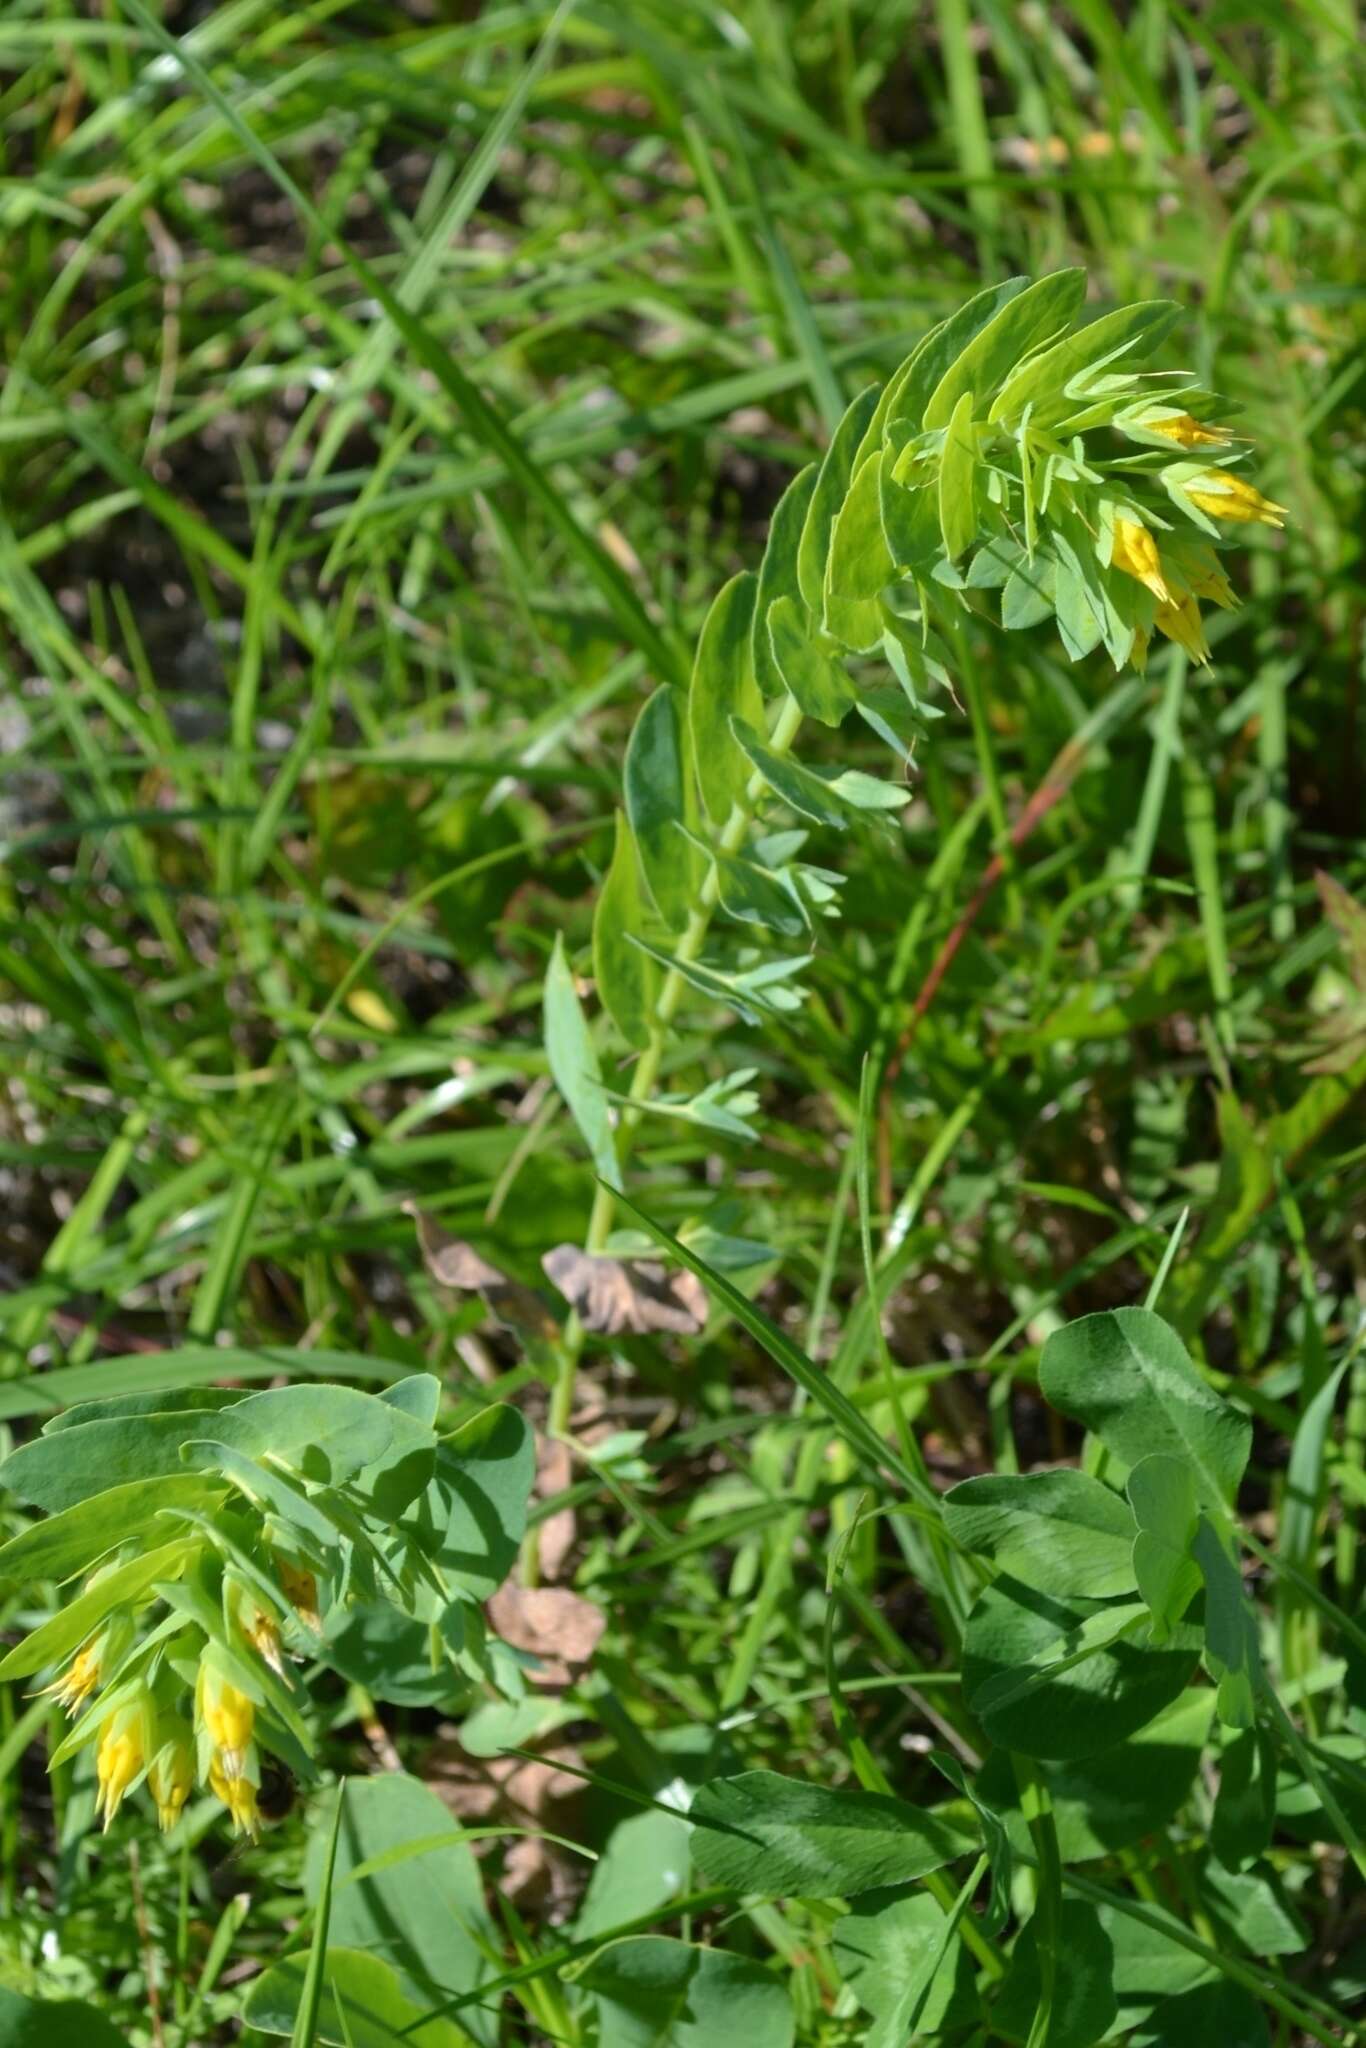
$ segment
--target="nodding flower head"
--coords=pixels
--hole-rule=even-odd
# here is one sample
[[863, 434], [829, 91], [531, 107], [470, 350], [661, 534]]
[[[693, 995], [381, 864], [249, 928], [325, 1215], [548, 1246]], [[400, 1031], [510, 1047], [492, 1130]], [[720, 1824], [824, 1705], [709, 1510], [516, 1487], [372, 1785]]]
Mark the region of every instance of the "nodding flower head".
[[256, 1786], [245, 1775], [227, 1776], [216, 1763], [210, 1765], [209, 1780], [211, 1790], [229, 1810], [235, 1831], [255, 1839], [259, 1836], [259, 1819]]
[[1158, 548], [1149, 530], [1137, 521], [1119, 515], [1114, 520], [1111, 565], [1146, 585], [1160, 603], [1171, 603], [1171, 593], [1163, 574]]
[[196, 1725], [205, 1731], [215, 1753], [215, 1762], [226, 1780], [241, 1777], [245, 1769], [255, 1721], [255, 1705], [224, 1673], [210, 1652], [200, 1659], [196, 1688]]
[[1210, 469], [1185, 483], [1184, 490], [1191, 502], [1210, 517], [1238, 523], [1261, 523], [1279, 528], [1283, 526], [1287, 509], [1266, 497], [1242, 478], [1221, 469]]
[[174, 1826], [182, 1811], [194, 1782], [195, 1767], [193, 1731], [180, 1714], [161, 1715], [156, 1730], [157, 1747], [148, 1767], [148, 1787], [156, 1806], [159, 1826], [164, 1833]]
[[1154, 410], [1135, 419], [1133, 424], [1146, 433], [1163, 437], [1184, 448], [1191, 448], [1206, 445], [1226, 445], [1232, 437], [1228, 428], [1202, 423], [1186, 412]]
[[106, 1831], [127, 1792], [149, 1761], [154, 1739], [154, 1718], [150, 1694], [142, 1686], [135, 1697], [109, 1715], [101, 1731], [96, 1757], [98, 1792], [96, 1811]]
[[239, 1617], [244, 1635], [264, 1661], [279, 1675], [283, 1676], [284, 1669], [279, 1628], [275, 1618], [261, 1604], [249, 1599], [243, 1602]]
[[1181, 646], [1198, 665], [1207, 664], [1210, 658], [1209, 649], [1205, 639], [1199, 608], [1194, 598], [1188, 594], [1182, 596], [1179, 601], [1158, 606], [1154, 621], [1158, 630]]
[[132, 1646], [134, 1634], [131, 1618], [121, 1613], [110, 1617], [86, 1643], [57, 1678], [39, 1691], [38, 1696], [52, 1696], [72, 1717], [86, 1700], [108, 1679]]

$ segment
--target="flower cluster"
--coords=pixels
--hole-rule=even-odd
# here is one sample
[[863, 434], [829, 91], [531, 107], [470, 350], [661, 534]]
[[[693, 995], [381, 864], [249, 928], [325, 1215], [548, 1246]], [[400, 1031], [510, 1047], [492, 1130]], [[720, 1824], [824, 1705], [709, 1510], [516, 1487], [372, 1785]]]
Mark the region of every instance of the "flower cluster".
[[[275, 1559], [282, 1606], [275, 1612], [260, 1590], [229, 1568], [222, 1576], [222, 1605], [227, 1622], [221, 1639], [194, 1626], [149, 1651], [138, 1643], [135, 1611], [118, 1607], [77, 1651], [60, 1675], [41, 1689], [78, 1721], [68, 1748], [94, 1740], [98, 1816], [107, 1830], [127, 1795], [145, 1782], [163, 1832], [175, 1826], [196, 1783], [206, 1786], [225, 1806], [237, 1831], [255, 1837], [259, 1830], [261, 1710], [268, 1697], [255, 1658], [280, 1680], [285, 1676], [281, 1622], [292, 1595], [300, 1598], [304, 1619], [317, 1623], [318, 1590], [311, 1573]], [[193, 1721], [186, 1716], [187, 1694], [193, 1699]]]

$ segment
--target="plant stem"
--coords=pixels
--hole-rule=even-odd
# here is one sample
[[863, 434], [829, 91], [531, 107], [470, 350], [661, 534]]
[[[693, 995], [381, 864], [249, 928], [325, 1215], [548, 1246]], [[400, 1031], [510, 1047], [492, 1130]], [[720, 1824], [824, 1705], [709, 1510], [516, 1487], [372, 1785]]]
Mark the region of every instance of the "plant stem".
[[[666, 975], [655, 1008], [650, 1040], [637, 1063], [615, 1136], [619, 1164], [626, 1164], [632, 1139], [657, 1078], [673, 1020], [688, 984], [682, 969], [698, 958], [706, 939], [718, 899], [719, 877], [714, 863], [708, 869], [675, 952], [675, 964]], [[566, 1435], [572, 1410], [577, 1362], [584, 1334], [577, 1315], [570, 1316], [560, 1347], [548, 1421], [548, 1433], [552, 1438]], [[741, 847], [767, 783], [756, 770], [722, 831], [718, 850], [731, 855]], [[600, 1183], [594, 1199], [584, 1246], [588, 1254], [602, 1254], [610, 1235], [615, 1203], [614, 1189]], [[802, 723], [802, 712], [790, 696], [783, 702], [767, 745], [780, 756], [789, 750]]]

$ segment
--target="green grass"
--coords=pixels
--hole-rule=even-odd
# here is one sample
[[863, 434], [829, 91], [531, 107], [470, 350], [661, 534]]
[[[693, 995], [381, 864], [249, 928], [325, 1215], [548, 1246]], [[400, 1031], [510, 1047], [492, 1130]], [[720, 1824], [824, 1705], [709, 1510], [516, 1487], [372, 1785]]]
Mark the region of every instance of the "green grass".
[[[879, 1457], [916, 1488], [1078, 1457], [1082, 1440], [1038, 1399], [1038, 1352], [1063, 1319], [1145, 1297], [1183, 1209], [1193, 1212], [1160, 1304], [1257, 1429], [1243, 1510], [1276, 1555], [1291, 1451], [1317, 1385], [1347, 1362], [1292, 1534], [1301, 1587], [1265, 1584], [1268, 1652], [1306, 1742], [1362, 1749], [1359, 1523], [1366, 1501], [1362, 1095], [1301, 1071], [1319, 1013], [1346, 985], [1313, 871], [1366, 895], [1366, 713], [1361, 709], [1366, 78], [1352, 0], [1244, 7], [752, 0], [733, 6], [217, 6], [201, 13], [13, 2], [0, 25], [0, 361], [0, 718], [7, 770], [0, 788], [0, 1415], [18, 1440], [62, 1402], [157, 1384], [157, 1353], [179, 1351], [176, 1379], [315, 1373], [372, 1384], [421, 1366], [444, 1375], [452, 1417], [501, 1397], [546, 1420], [555, 1362], [426, 1275], [406, 1200], [533, 1285], [548, 1247], [586, 1239], [598, 1186], [548, 1077], [540, 997], [556, 934], [585, 973], [630, 724], [655, 682], [683, 675], [711, 597], [760, 555], [773, 505], [854, 395], [983, 283], [1084, 263], [1096, 306], [1163, 295], [1186, 310], [1168, 351], [1241, 406], [1263, 489], [1292, 510], [1284, 535], [1253, 534], [1206, 670], [1157, 650], [1144, 683], [1065, 661], [1051, 629], [971, 641], [964, 697], [933, 724], [894, 851], [862, 829], [816, 851], [847, 878], [797, 1013], [763, 1025], [688, 1012], [660, 1070], [665, 1090], [757, 1066], [758, 1143], [644, 1117], [628, 1185], [650, 1222], [758, 1245], [702, 1340], [571, 1340], [573, 1422], [634, 1433], [614, 1459], [575, 1456], [569, 1580], [609, 1615], [565, 1741], [592, 1784], [533, 1823], [600, 1852], [629, 1810], [680, 1777], [757, 1767], [935, 1801], [922, 1738], [977, 1752], [959, 1687], [962, 1583], [917, 1520], [868, 1488]], [[86, 1838], [93, 1788], [77, 1767], [44, 1781], [38, 1719], [17, 1686], [0, 1689], [0, 1984], [95, 2000], [137, 2048], [242, 2040], [244, 1967], [274, 1959], [302, 1910], [302, 1844], [332, 1826], [330, 1790], [233, 1861], [207, 1803], [167, 1847], [131, 1821]], [[1288, 1824], [1267, 1861], [1303, 1945], [1280, 1953], [1219, 1917], [1202, 1885], [1209, 1802], [1198, 1786], [1164, 1828], [1064, 1876], [1064, 1901], [1102, 1885], [1136, 1911], [1167, 1906], [1264, 1999], [1275, 2041], [1342, 2040], [1366, 1976], [1351, 1862]], [[839, 1986], [827, 1905], [718, 1900], [697, 1871], [647, 1924], [767, 1960], [792, 1990], [799, 2048], [854, 2048], [868, 2024]], [[567, 1926], [584, 1862], [552, 1847], [541, 1888], [493, 1900], [490, 1969], [510, 1986], [492, 2041], [593, 2040], [593, 2008], [558, 1971], [591, 1951]], [[451, 1762], [434, 1717], [319, 1680], [335, 1772], [363, 1776], [393, 1754], [436, 1782]], [[1007, 859], [884, 1090], [912, 1006], [1008, 830], [1080, 734], [1076, 777]], [[805, 757], [877, 761], [855, 719]]]

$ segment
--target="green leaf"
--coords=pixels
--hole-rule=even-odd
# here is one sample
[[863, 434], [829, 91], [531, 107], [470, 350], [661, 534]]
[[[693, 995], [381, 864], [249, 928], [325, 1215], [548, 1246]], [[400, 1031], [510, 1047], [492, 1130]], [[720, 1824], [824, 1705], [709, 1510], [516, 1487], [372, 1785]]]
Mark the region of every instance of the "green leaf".
[[1100, 642], [1104, 629], [1104, 605], [1078, 558], [1060, 534], [1053, 536], [1056, 561], [1053, 598], [1059, 633], [1070, 659], [1077, 662], [1090, 654]]
[[623, 772], [626, 809], [650, 895], [663, 920], [672, 931], [684, 929], [696, 897], [696, 860], [687, 835], [696, 825], [688, 736], [678, 693], [667, 683], [656, 690], [640, 711], [627, 746]]
[[1266, 2016], [1258, 2002], [1241, 1986], [1227, 1981], [1208, 1982], [1163, 2000], [1155, 2006], [1150, 2023], [1130, 2036], [1130, 2048], [1215, 2048], [1270, 2048], [1271, 2037]]
[[926, 405], [921, 425], [932, 430], [947, 425], [964, 394], [972, 394], [984, 414], [989, 401], [1025, 357], [1052, 340], [1066, 327], [1082, 303], [1086, 287], [1086, 272], [1080, 268], [1060, 271], [1038, 280], [1010, 299], [974, 337], [945, 372]]
[[1156, 1450], [1190, 1459], [1203, 1503], [1223, 1507], [1233, 1500], [1251, 1449], [1251, 1425], [1200, 1378], [1177, 1334], [1159, 1317], [1147, 1309], [1125, 1308], [1084, 1317], [1049, 1336], [1040, 1359], [1040, 1384], [1049, 1403], [1085, 1424], [1127, 1468]]
[[478, 1600], [485, 1600], [501, 1585], [515, 1561], [526, 1526], [527, 1509], [535, 1468], [534, 1442], [530, 1428], [518, 1411], [502, 1403], [490, 1406], [438, 1445], [434, 1476], [425, 1497], [405, 1515], [402, 1526], [416, 1535], [426, 1554], [439, 1564], [449, 1583]]
[[833, 531], [849, 490], [855, 456], [878, 403], [878, 386], [869, 386], [849, 405], [838, 425], [823, 458], [805, 512], [797, 550], [797, 574], [800, 597], [809, 610], [820, 617], [823, 606]]
[[[494, 1970], [485, 1952], [493, 1937], [478, 1863], [453, 1816], [437, 1794], [417, 1779], [398, 1771], [348, 1780], [332, 1885], [330, 1935], [336, 1945], [380, 1958], [395, 1972], [399, 1993], [423, 2011], [456, 1993], [474, 1991]], [[304, 1867], [305, 1890], [310, 1900], [318, 1899], [325, 1848], [324, 1830], [313, 1828]], [[461, 2013], [461, 2025], [482, 2042], [492, 2042], [498, 2032], [496, 2016], [472, 2006]]]
[[[317, 2040], [339, 2048], [469, 2048], [470, 2034], [466, 2026], [442, 2019], [423, 2020], [429, 2001], [417, 2006], [402, 1994], [396, 1973], [379, 1956], [329, 1946], [325, 1966], [325, 1982], [318, 2018]], [[249, 1986], [241, 2014], [248, 2025], [266, 2034], [291, 2035], [305, 1994], [307, 1955], [299, 1953], [275, 1964]]]
[[340, 1486], [386, 1457], [394, 1447], [404, 1454], [433, 1449], [434, 1433], [397, 1408], [368, 1393], [345, 1387], [306, 1384], [269, 1389], [249, 1396], [204, 1424], [188, 1429], [184, 1456], [193, 1463], [195, 1440], [201, 1437], [228, 1445], [250, 1459], [269, 1458], [273, 1463], [296, 1471], [306, 1480], [326, 1486]]
[[18, 1499], [56, 1514], [111, 1488], [139, 1481], [184, 1476], [179, 1448], [194, 1426], [194, 1419], [180, 1413], [146, 1415], [94, 1421], [36, 1439], [16, 1450], [0, 1467], [0, 1480]]
[[882, 511], [882, 478], [887, 452], [875, 449], [863, 460], [854, 477], [830, 536], [827, 591], [843, 598], [868, 601], [877, 597], [896, 576], [896, 567], [885, 534]]
[[846, 829], [852, 813], [862, 810], [904, 809], [910, 794], [900, 785], [887, 784], [854, 769], [811, 768], [771, 749], [758, 733], [738, 719], [732, 722], [735, 736], [771, 790], [792, 809], [816, 822], [837, 829]]
[[1131, 1626], [1144, 1613], [1141, 1605], [1126, 1602], [1118, 1609], [1076, 1598], [1066, 1602], [1003, 1575], [980, 1595], [969, 1616], [964, 1640], [963, 1677], [966, 1701], [992, 1741], [1040, 1759], [1067, 1759], [1088, 1756], [1126, 1739], [1170, 1704], [1188, 1684], [1196, 1665], [1200, 1634], [1192, 1628], [1179, 1628], [1165, 1646], [1142, 1645], [1114, 1632]]
[[645, 908], [635, 845], [624, 815], [616, 812], [613, 860], [600, 890], [594, 917], [592, 944], [595, 979], [599, 997], [626, 1042], [639, 1049], [648, 1045], [660, 981], [654, 962], [630, 941], [644, 934]]
[[774, 662], [784, 684], [804, 715], [831, 726], [839, 725], [855, 701], [855, 690], [842, 662], [816, 645], [807, 633], [804, 613], [790, 597], [776, 599], [768, 614], [769, 639]]
[[1218, 1714], [1227, 1725], [1249, 1729], [1255, 1724], [1255, 1702], [1261, 1676], [1260, 1652], [1256, 1619], [1245, 1594], [1239, 1570], [1215, 1527], [1202, 1515], [1194, 1537], [1193, 1554], [1205, 1581], [1205, 1663], [1218, 1687]]
[[238, 1403], [244, 1397], [240, 1389], [188, 1386], [179, 1388], [130, 1393], [80, 1402], [47, 1420], [41, 1432], [46, 1437], [95, 1420], [111, 1420], [155, 1414], [214, 1412]]
[[879, 471], [880, 511], [888, 549], [898, 568], [925, 576], [942, 556], [943, 540], [940, 525], [938, 492], [935, 483], [926, 483], [910, 487], [897, 482], [892, 475], [891, 450], [884, 454]]
[[1063, 1596], [1073, 1593], [1099, 1598], [1134, 1590], [1134, 1518], [1121, 1497], [1088, 1474], [1065, 1468], [1022, 1476], [999, 1475], [970, 1479], [951, 1488], [944, 1497], [944, 1514], [950, 1534], [965, 1547], [989, 1557], [1023, 1583]]
[[971, 343], [975, 335], [994, 319], [1002, 307], [1025, 290], [1030, 280], [1018, 275], [980, 292], [928, 333], [890, 382], [876, 423], [888, 428], [893, 421], [908, 420], [917, 432], [921, 429], [926, 403], [952, 364]]
[[179, 1474], [152, 1481], [135, 1481], [97, 1494], [22, 1530], [0, 1548], [0, 1580], [21, 1583], [38, 1579], [59, 1581], [91, 1568], [111, 1550], [147, 1532], [161, 1509], [194, 1508], [209, 1512], [226, 1497], [226, 1488], [207, 1477]]
[[945, 551], [951, 563], [975, 540], [978, 530], [975, 486], [977, 455], [977, 435], [973, 423], [973, 393], [965, 391], [958, 400], [945, 429], [938, 484], [938, 510]]
[[1025, 630], [1041, 623], [1052, 615], [1055, 606], [1057, 563], [1052, 555], [1039, 550], [1031, 561], [1022, 561], [1011, 574], [1003, 590], [1001, 608], [1001, 620], [1004, 630]]
[[803, 603], [798, 573], [798, 550], [808, 508], [816, 486], [818, 469], [813, 463], [800, 472], [784, 492], [772, 516], [764, 555], [760, 566], [753, 627], [754, 674], [764, 696], [782, 693], [784, 686], [770, 646], [767, 623], [769, 610], [777, 599], [786, 596]]
[[28, 1997], [9, 1989], [0, 1989], [0, 2048], [128, 2048], [127, 2039], [105, 2016], [86, 2002], [74, 2000], [44, 2000]]
[[921, 1889], [898, 1888], [866, 1892], [835, 1925], [830, 1941], [839, 1971], [865, 2010], [880, 2022], [903, 2019], [898, 2039], [904, 2041], [910, 2028], [905, 2016], [915, 2012], [914, 2038], [932, 2038], [970, 2024], [977, 2017], [978, 2005], [971, 1957], [956, 1935], [944, 1946], [943, 1937], [947, 1916], [943, 1907]]
[[1156, 1453], [1139, 1461], [1128, 1477], [1127, 1492], [1139, 1532], [1133, 1545], [1133, 1564], [1139, 1588], [1152, 1613], [1154, 1641], [1164, 1641], [1183, 1616], [1201, 1586], [1201, 1573], [1190, 1552], [1200, 1512], [1195, 1475], [1187, 1460], [1164, 1453]]
[[1225, 1933], [1254, 1958], [1300, 1953], [1308, 1946], [1304, 1924], [1287, 1904], [1267, 1867], [1259, 1872], [1235, 1873], [1221, 1867], [1219, 1863], [1208, 1859], [1201, 1870], [1200, 1889], [1211, 1915]]
[[462, 1600], [442, 1606], [424, 1588], [415, 1603], [433, 1610], [430, 1619], [408, 1613], [387, 1600], [356, 1600], [332, 1606], [324, 1625], [324, 1661], [375, 1699], [401, 1707], [433, 1707], [455, 1712], [468, 1693], [466, 1671], [454, 1668], [450, 1659], [465, 1650], [471, 1607]]
[[[1114, 1982], [1114, 1948], [1094, 1905], [1070, 1898], [1061, 1904], [1056, 1949], [1057, 1968], [1050, 2025], [1043, 2039], [1044, 2048], [1090, 2048], [1107, 2035], [1119, 2011]], [[1034, 2038], [1030, 2031], [1040, 1995], [1037, 1921], [1031, 1920], [1015, 1945], [1009, 1971], [994, 2009], [995, 2023], [1002, 2033], [1016, 2039]]]
[[896, 1799], [866, 1792], [834, 1791], [758, 1769], [704, 1784], [691, 1807], [694, 1858], [713, 1882], [770, 1896], [846, 1897], [919, 1878], [975, 1848], [973, 1840], [933, 1814]]
[[1144, 357], [1157, 348], [1183, 311], [1175, 302], [1151, 301], [1117, 309], [1063, 339], [1025, 363], [1007, 381], [989, 410], [990, 421], [1016, 422], [1031, 407], [1031, 424], [1035, 429], [1056, 423], [1072, 411], [1078, 379], [1085, 381], [1122, 354]]
[[614, 1828], [596, 1864], [573, 1930], [576, 1941], [591, 1939], [623, 1923], [663, 1908], [687, 1886], [690, 1856], [690, 1827], [684, 1815], [655, 1808], [629, 1816]]
[[1259, 1726], [1225, 1735], [1210, 1834], [1211, 1848], [1222, 1864], [1235, 1871], [1262, 1855], [1271, 1842], [1276, 1810], [1276, 1753], [1271, 1736]]
[[763, 722], [763, 699], [755, 676], [754, 629], [758, 580], [751, 572], [733, 577], [716, 596], [701, 630], [689, 694], [689, 723], [695, 771], [704, 806], [716, 825], [725, 825], [734, 804], [742, 799], [752, 770], [731, 733], [731, 717], [740, 716], [758, 728]]
[[139, 1600], [156, 1581], [176, 1578], [198, 1545], [180, 1537], [115, 1567], [11, 1649], [0, 1664], [0, 1681], [27, 1677], [65, 1660], [115, 1608]]
[[579, 1985], [593, 1993], [599, 2004], [598, 2048], [737, 2048], [792, 2048], [795, 2021], [787, 1989], [777, 1974], [756, 1960], [659, 1936], [639, 1936], [610, 1943], [575, 1973]]
[[552, 1075], [600, 1177], [615, 1187], [620, 1177], [611, 1123], [609, 1104], [597, 1056], [569, 966], [562, 933], [557, 933], [544, 988], [544, 1031], [547, 1057]]
[[717, 873], [718, 901], [723, 911], [738, 922], [758, 925], [783, 937], [800, 938], [810, 931], [810, 920], [798, 889], [792, 881], [790, 869], [774, 870], [720, 851], [713, 855]]
[[[1061, 1858], [1066, 1864], [1108, 1856], [1158, 1831], [1172, 1819], [1191, 1792], [1214, 1711], [1213, 1693], [1204, 1686], [1188, 1688], [1176, 1701], [1121, 1744], [1088, 1757], [1037, 1763], [1052, 1805]], [[1003, 1813], [1014, 1848], [1032, 1854], [1030, 1835], [1018, 1806], [1018, 1789], [1007, 1752], [996, 1750], [976, 1780], [976, 1793]]]

